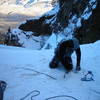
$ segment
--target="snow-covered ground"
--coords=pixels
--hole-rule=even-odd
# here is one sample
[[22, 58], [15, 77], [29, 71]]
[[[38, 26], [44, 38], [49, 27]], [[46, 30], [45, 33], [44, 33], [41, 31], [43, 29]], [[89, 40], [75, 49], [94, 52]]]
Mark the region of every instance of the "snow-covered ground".
[[[72, 72], [68, 74], [65, 74], [65, 70], [64, 70], [61, 65], [59, 68], [55, 69], [50, 69], [48, 65], [53, 56], [53, 50], [32, 50], [23, 48], [0, 45], [0, 80], [3, 80], [7, 82], [7, 87], [5, 91], [4, 100], [100, 100], [100, 41], [97, 41], [97, 42], [85, 45], [81, 45], [82, 57], [81, 62], [81, 66], [82, 70], [80, 72], [76, 73]], [[81, 81], [81, 79], [87, 71], [92, 71], [94, 78], [93, 76], [94, 81]], [[75, 58], [76, 58], [75, 54], [72, 55], [73, 60], [74, 68], [75, 66]], [[30, 97], [34, 96], [33, 97], [33, 98]], [[65, 79], [64, 77], [65, 75]]]

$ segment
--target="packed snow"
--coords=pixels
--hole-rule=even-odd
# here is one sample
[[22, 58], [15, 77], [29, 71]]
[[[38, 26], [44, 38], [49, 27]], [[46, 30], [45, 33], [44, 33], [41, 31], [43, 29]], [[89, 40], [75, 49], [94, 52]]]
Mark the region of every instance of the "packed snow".
[[[100, 60], [100, 41], [97, 41], [97, 42], [85, 45], [81, 45], [81, 50], [82, 54], [81, 61], [81, 66], [82, 70], [76, 74], [73, 70], [71, 73], [67, 74], [64, 72], [66, 72], [62, 65], [58, 66], [60, 67], [55, 69], [50, 69], [49, 67], [49, 63], [52, 58], [54, 54], [54, 49], [42, 50], [32, 50], [24, 48], [14, 47], [4, 45], [0, 45], [0, 80], [7, 82], [7, 87], [4, 93], [4, 100], [90, 100], [100, 100]], [[81, 79], [87, 72], [88, 71], [92, 71], [94, 80], [88, 81], [82, 81]], [[72, 56], [74, 68], [75, 68], [76, 62], [75, 57], [76, 59], [75, 52]]]

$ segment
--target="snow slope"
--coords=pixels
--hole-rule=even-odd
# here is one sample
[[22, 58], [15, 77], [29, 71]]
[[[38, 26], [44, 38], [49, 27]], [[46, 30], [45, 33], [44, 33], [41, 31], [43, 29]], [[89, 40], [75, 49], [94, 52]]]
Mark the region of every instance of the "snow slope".
[[[76, 73], [72, 72], [68, 74], [66, 74], [65, 75], [65, 71], [62, 67], [60, 67], [56, 69], [50, 69], [48, 65], [53, 55], [53, 50], [33, 50], [16, 47], [12, 47], [8, 46], [0, 45], [0, 80], [2, 80], [6, 81], [8, 85], [7, 86], [5, 93], [4, 100], [100, 100], [100, 53], [100, 41], [98, 41], [92, 44], [82, 45], [81, 44], [82, 56], [81, 65], [82, 69], [80, 72]], [[88, 70], [92, 71], [94, 75], [94, 81], [84, 82], [86, 81], [81, 81], [81, 79]], [[72, 55], [73, 60], [74, 68], [75, 66], [75, 54]], [[64, 74], [65, 76], [65, 78], [64, 79]], [[34, 96], [33, 97], [33, 98], [30, 97]]]

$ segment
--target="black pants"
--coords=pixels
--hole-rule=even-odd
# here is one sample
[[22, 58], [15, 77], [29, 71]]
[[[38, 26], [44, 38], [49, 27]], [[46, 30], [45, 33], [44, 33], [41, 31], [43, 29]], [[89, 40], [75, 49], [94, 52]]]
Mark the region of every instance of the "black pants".
[[61, 62], [67, 71], [70, 72], [73, 68], [72, 61], [71, 57], [63, 57], [61, 60]]
[[72, 70], [73, 66], [72, 64], [72, 60], [71, 57], [63, 57], [63, 56], [59, 58], [57, 55], [55, 55], [49, 65], [51, 69], [52, 68], [57, 68], [60, 61], [62, 64], [68, 72]]
[[52, 68], [57, 68], [59, 63], [59, 60], [57, 55], [55, 55], [49, 64], [49, 67]]

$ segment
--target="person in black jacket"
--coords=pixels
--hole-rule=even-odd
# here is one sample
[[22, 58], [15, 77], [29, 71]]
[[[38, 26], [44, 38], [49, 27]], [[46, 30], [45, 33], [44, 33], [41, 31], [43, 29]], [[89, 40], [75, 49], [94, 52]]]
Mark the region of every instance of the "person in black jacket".
[[76, 70], [79, 71], [81, 70], [80, 64], [81, 58], [81, 51], [78, 39], [74, 38], [71, 39], [62, 41], [58, 44], [56, 49], [55, 52], [54, 56], [50, 63], [49, 64], [50, 68], [57, 68], [59, 63], [60, 62], [61, 62], [63, 66], [64, 66], [67, 71], [68, 72], [69, 72], [73, 69], [72, 60], [71, 56], [74, 51], [76, 52], [77, 60]]

